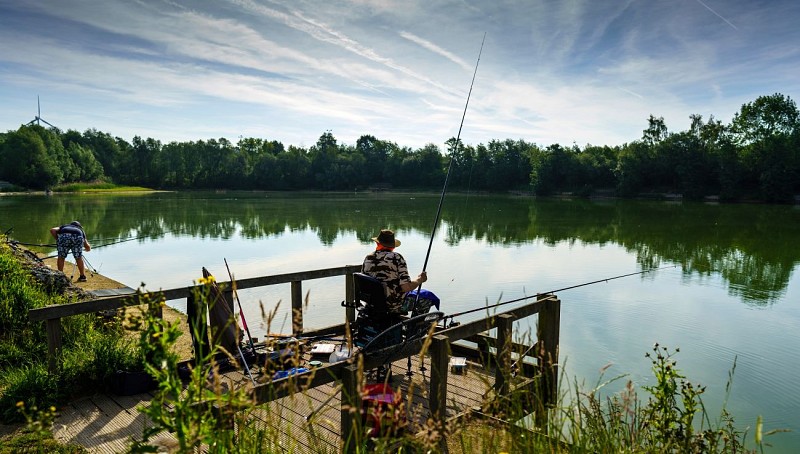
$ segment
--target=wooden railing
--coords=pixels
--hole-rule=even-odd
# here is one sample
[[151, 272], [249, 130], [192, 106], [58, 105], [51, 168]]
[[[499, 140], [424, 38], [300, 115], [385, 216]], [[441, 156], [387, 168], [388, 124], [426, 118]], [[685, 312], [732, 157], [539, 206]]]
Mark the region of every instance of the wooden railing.
[[[446, 403], [449, 357], [452, 351], [472, 353], [487, 363], [492, 362], [495, 373], [493, 386], [498, 396], [503, 396], [512, 391], [510, 368], [513, 350], [535, 358], [538, 384], [535, 388], [536, 398], [540, 405], [547, 405], [555, 401], [557, 388], [560, 321], [560, 302], [555, 295], [542, 295], [535, 301], [501, 313], [456, 326], [438, 329], [430, 340], [429, 354], [431, 358], [430, 401], [430, 416], [443, 427], [446, 422]], [[265, 403], [298, 392], [336, 381], [342, 382], [341, 431], [345, 452], [353, 451], [360, 441], [356, 429], [361, 415], [350, 410], [361, 406], [359, 367], [350, 360], [316, 368], [312, 372], [256, 385], [251, 391], [255, 403]], [[76, 315], [116, 309], [141, 304], [146, 301], [186, 299], [188, 308], [194, 307], [193, 295], [200, 285], [127, 295], [47, 307], [29, 310], [29, 318], [33, 321], [45, 321], [47, 325], [48, 365], [51, 371], [58, 369], [61, 347], [61, 319]], [[238, 290], [287, 283], [291, 284], [293, 330], [295, 335], [311, 336], [344, 331], [347, 324], [355, 321], [355, 309], [346, 308], [344, 323], [311, 332], [303, 332], [302, 281], [346, 275], [344, 300], [354, 301], [353, 273], [360, 271], [361, 265], [347, 265], [340, 267], [237, 280], [235, 284]], [[513, 343], [514, 323], [534, 315], [539, 315], [536, 345], [528, 347]], [[403, 359], [407, 353], [399, 352], [392, 355], [379, 355], [363, 358], [363, 370], [370, 370], [384, 363]], [[425, 338], [409, 343], [407, 351], [421, 351]], [[221, 287], [231, 291], [231, 281], [217, 281]], [[474, 342], [478, 347], [464, 346], [460, 341]], [[496, 338], [486, 334], [496, 329]], [[516, 362], [524, 365], [524, 357], [519, 357]]]
[[[125, 307], [139, 305], [146, 301], [187, 299], [187, 303], [201, 285], [150, 292], [139, 292], [132, 294], [59, 305], [53, 305], [30, 310], [28, 318], [32, 321], [44, 321], [46, 325], [48, 348], [48, 368], [53, 373], [59, 366], [59, 360], [62, 347], [61, 322], [62, 318], [83, 314], [114, 310]], [[345, 265], [347, 266], [244, 279], [234, 281], [238, 290], [287, 283], [291, 284], [292, 323], [294, 334], [299, 334], [303, 332], [302, 305], [302, 281], [346, 275], [344, 299], [350, 301], [353, 297], [353, 273], [360, 271], [361, 265]], [[355, 309], [349, 309], [346, 313], [346, 320], [355, 320]], [[231, 281], [218, 281], [220, 287], [231, 290]]]
[[[532, 412], [538, 409], [537, 419], [541, 424], [546, 415], [542, 408], [555, 402], [557, 389], [558, 369], [558, 352], [560, 329], [560, 302], [555, 295], [544, 295], [535, 301], [505, 312], [435, 332], [432, 337], [429, 352], [431, 359], [430, 392], [429, 397], [431, 417], [443, 428], [446, 422], [446, 402], [450, 350], [457, 349], [461, 352], [474, 349], [473, 356], [482, 358], [485, 363], [493, 362], [494, 376], [493, 386], [498, 396], [506, 396], [512, 391], [510, 370], [512, 351], [522, 352], [526, 356], [532, 356], [536, 361], [537, 384], [529, 390], [537, 394], [534, 399], [538, 408], [528, 408]], [[342, 362], [316, 368], [311, 372], [257, 385], [252, 390], [254, 402], [265, 403], [295, 393], [337, 381], [342, 382], [341, 419], [341, 433], [344, 444], [344, 452], [353, 452], [360, 442], [358, 426], [360, 415], [352, 410], [361, 406], [360, 371], [373, 369], [384, 363], [388, 363], [405, 358], [406, 353], [402, 351], [392, 355], [377, 354], [363, 358], [363, 369], [352, 362]], [[512, 343], [515, 322], [538, 314], [538, 328], [536, 345], [527, 347]], [[421, 339], [411, 343], [405, 351], [420, 351], [426, 339]], [[459, 340], [477, 343], [479, 347], [473, 348], [456, 344]], [[497, 328], [497, 337], [493, 338], [485, 333]], [[525, 359], [520, 356], [516, 363], [521, 365]], [[490, 347], [495, 349], [495, 353], [490, 353]]]

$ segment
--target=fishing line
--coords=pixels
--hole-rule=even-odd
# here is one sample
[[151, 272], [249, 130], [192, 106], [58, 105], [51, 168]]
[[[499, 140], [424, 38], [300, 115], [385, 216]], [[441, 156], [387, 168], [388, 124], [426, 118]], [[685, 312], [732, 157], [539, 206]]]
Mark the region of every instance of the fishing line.
[[[97, 246], [93, 246], [93, 249], [126, 242], [144, 238], [150, 237], [154, 235], [164, 235], [173, 233], [181, 231], [179, 229], [175, 229], [171, 230], [167, 230], [159, 233], [155, 233], [145, 234], [130, 238], [120, 239], [119, 240], [103, 244]], [[97, 239], [92, 241], [98, 241]]]
[[624, 274], [570, 286], [545, 292], [538, 293], [534, 295], [527, 296], [507, 301], [485, 306], [449, 315], [443, 318], [452, 320], [456, 317], [476, 312], [499, 307], [505, 305], [527, 300], [533, 298], [537, 298], [543, 296], [551, 295], [555, 293], [577, 288], [591, 285], [631, 276], [640, 275], [658, 270], [678, 267], [680, 265], [670, 265], [656, 268], [652, 268], [638, 272]]
[[[92, 250], [94, 250], [103, 247], [112, 245], [150, 237], [154, 235], [161, 235], [178, 232], [179, 228], [174, 230], [169, 230], [156, 234], [154, 233], [141, 235], [134, 237], [120, 240], [95, 246], [92, 246]], [[53, 254], [42, 258], [41, 260], [46, 260], [52, 258], [57, 257], [57, 254]], [[54, 245], [40, 245], [42, 246], [53, 247], [57, 247]], [[25, 244], [23, 243], [17, 243], [20, 244]]]

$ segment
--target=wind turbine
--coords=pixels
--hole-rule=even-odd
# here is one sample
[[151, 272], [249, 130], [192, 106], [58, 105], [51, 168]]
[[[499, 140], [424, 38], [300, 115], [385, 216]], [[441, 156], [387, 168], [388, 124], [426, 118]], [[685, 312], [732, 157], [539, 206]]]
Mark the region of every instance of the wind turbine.
[[39, 122], [42, 122], [51, 127], [51, 128], [58, 129], [58, 128], [53, 125], [45, 120], [41, 118], [40, 104], [39, 97], [37, 94], [37, 114], [34, 119], [27, 123], [27, 127], [35, 123], [38, 125], [42, 124]]

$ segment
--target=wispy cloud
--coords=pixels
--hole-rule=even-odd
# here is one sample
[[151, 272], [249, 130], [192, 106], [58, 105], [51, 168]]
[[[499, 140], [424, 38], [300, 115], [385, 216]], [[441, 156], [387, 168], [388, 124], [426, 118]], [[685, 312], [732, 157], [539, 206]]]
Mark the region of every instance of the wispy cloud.
[[468, 71], [472, 70], [471, 66], [462, 59], [450, 52], [438, 46], [431, 42], [421, 38], [411, 33], [403, 31], [404, 32], [400, 32], [400, 36], [434, 53], [444, 57]]
[[694, 2], [533, 2], [522, 0], [499, 2], [360, 0], [345, 2], [227, 0], [223, 2], [85, 0], [64, 0], [46, 5], [34, 2], [0, 2], [0, 97], [0, 125], [10, 128], [29, 120], [27, 112], [35, 112], [35, 95], [40, 94], [49, 119], [66, 128], [98, 128], [119, 136], [149, 135], [166, 140], [251, 134], [292, 144], [313, 143], [322, 131], [332, 130], [340, 141], [353, 143], [363, 133], [411, 146], [443, 142], [457, 132], [481, 34], [488, 33], [462, 135], [466, 143], [519, 138], [539, 143], [618, 144], [638, 138], [649, 114], [664, 116], [671, 130], [687, 127], [690, 113], [713, 114], [722, 121], [755, 96], [777, 92], [800, 97], [800, 52], [792, 43], [800, 42], [800, 4], [792, 0], [777, 0], [757, 7], [745, 0], [726, 1], [723, 13], [712, 0], [695, 0], [712, 14], [700, 13]]
[[697, 0], [697, 2], [707, 9], [722, 20], [733, 28], [733, 29], [738, 30], [738, 28], [727, 19], [714, 10], [701, 0]]

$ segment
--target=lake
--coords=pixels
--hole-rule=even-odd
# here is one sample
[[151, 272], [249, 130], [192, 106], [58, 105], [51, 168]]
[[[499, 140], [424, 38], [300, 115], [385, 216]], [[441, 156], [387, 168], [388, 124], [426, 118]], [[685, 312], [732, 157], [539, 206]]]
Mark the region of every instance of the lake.
[[[735, 361], [732, 390], [726, 404], [740, 428], [750, 427], [748, 439], [751, 443], [757, 416], [763, 415], [765, 432], [776, 428], [793, 430], [766, 438], [774, 447], [770, 452], [800, 451], [800, 395], [795, 384], [800, 367], [800, 281], [795, 272], [800, 256], [800, 209], [795, 206], [739, 205], [620, 200], [546, 200], [527, 197], [447, 194], [430, 254], [426, 287], [438, 295], [447, 314], [654, 268], [658, 270], [556, 292], [562, 302], [560, 361], [567, 375], [593, 387], [605, 366], [604, 380], [626, 373], [639, 387], [654, 382], [646, 355], [656, 343], [681, 350], [674, 359], [691, 382], [708, 386], [703, 398], [711, 417], [716, 420], [725, 399], [725, 386]], [[421, 271], [430, 239], [440, 194], [353, 193], [349, 194], [230, 192], [0, 196], [0, 232], [13, 228], [11, 238], [28, 243], [52, 243], [48, 228], [80, 219], [95, 249], [86, 255], [87, 263], [103, 274], [135, 288], [142, 283], [150, 290], [189, 286], [200, 277], [204, 265], [220, 280], [228, 280], [224, 258], [237, 279], [361, 263], [380, 228], [394, 228], [413, 277]], [[252, 334], [261, 338], [266, 330], [289, 332], [289, 285], [240, 292]], [[309, 329], [343, 321], [343, 277], [303, 283], [309, 299], [304, 322]], [[271, 327], [264, 326], [259, 301], [267, 312], [279, 306]], [[466, 321], [486, 314], [479, 311], [456, 321]], [[625, 384], [623, 380], [610, 385], [609, 394]], [[180, 300], [170, 304], [184, 310]], [[520, 332], [534, 329], [517, 325]]]

